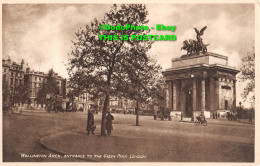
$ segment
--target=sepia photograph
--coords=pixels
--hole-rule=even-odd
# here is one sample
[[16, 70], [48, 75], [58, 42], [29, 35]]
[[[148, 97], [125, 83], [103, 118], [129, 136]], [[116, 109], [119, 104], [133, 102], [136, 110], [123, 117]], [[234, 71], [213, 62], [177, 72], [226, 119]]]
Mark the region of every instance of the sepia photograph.
[[194, 163], [258, 164], [255, 129], [257, 122], [255, 83], [256, 19], [256, 3], [145, 3], [116, 2], [97, 3], [93, 2], [89, 3], [7, 3], [2, 2], [2, 150], [1, 161], [3, 165], [12, 163], [16, 165], [29, 162], [41, 163], [46, 162], [54, 164], [62, 162], [83, 163], [99, 162], [104, 164], [121, 163], [170, 163], [175, 164], [196, 162]]

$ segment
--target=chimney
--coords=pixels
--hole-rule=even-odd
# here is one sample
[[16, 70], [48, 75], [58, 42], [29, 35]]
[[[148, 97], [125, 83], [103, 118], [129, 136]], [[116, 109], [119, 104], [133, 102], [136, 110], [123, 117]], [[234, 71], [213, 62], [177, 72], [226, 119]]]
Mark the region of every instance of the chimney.
[[21, 68], [23, 71], [24, 65], [24, 59], [22, 59], [21, 64]]

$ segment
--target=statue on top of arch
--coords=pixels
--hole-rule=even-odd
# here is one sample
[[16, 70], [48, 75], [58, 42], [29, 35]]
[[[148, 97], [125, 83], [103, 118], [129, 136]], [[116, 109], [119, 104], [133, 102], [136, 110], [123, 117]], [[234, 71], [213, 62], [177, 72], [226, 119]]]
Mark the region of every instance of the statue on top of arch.
[[210, 44], [205, 44], [203, 43], [203, 39], [201, 37], [204, 33], [205, 29], [206, 31], [207, 26], [203, 27], [199, 32], [196, 28], [194, 28], [197, 35], [197, 41], [192, 39], [186, 40], [183, 42], [183, 48], [182, 46], [181, 51], [182, 49], [187, 51], [187, 55], [189, 55], [193, 53], [197, 53], [202, 52], [204, 53], [207, 52], [207, 46]]

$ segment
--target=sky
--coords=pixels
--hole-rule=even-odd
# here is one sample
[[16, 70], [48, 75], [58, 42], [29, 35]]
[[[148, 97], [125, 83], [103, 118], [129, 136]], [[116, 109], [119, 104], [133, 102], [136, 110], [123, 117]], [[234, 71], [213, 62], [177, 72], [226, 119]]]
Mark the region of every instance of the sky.
[[[106, 12], [110, 11], [111, 5], [107, 4], [102, 5], [88, 4], [84, 5], [52, 4], [32, 4], [18, 5], [13, 4], [9, 5], [3, 5], [2, 25], [3, 29], [3, 58], [9, 57], [19, 63], [23, 58], [33, 70], [46, 72], [52, 67], [57, 73], [63, 77], [68, 78], [66, 67], [69, 52], [71, 51], [72, 42], [75, 32], [86, 25], [89, 25], [94, 18], [101, 20]], [[254, 4], [146, 4], [149, 14], [148, 16], [149, 20], [148, 26], [156, 27], [156, 24], [162, 24], [168, 26], [176, 26], [176, 32], [151, 30], [151, 34], [177, 35], [177, 41], [156, 41], [149, 52], [150, 55], [156, 58], [164, 70], [171, 67], [171, 59], [180, 57], [182, 55], [186, 54], [186, 51], [180, 50], [183, 41], [187, 39], [196, 39], [196, 34], [193, 28], [200, 29], [207, 25], [207, 28], [202, 36], [204, 44], [210, 44], [207, 51], [227, 56], [229, 65], [239, 69], [241, 65], [241, 59], [248, 52], [252, 51], [252, 48], [255, 44], [255, 15]], [[240, 95], [243, 89], [243, 83], [237, 81], [237, 103], [242, 100]]]

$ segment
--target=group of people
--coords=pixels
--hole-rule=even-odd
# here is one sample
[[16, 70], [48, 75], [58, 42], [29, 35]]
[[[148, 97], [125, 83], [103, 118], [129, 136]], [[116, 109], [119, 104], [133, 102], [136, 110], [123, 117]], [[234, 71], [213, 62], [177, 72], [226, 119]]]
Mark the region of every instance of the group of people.
[[[89, 136], [90, 132], [91, 132], [93, 135], [96, 128], [95, 124], [94, 123], [94, 114], [93, 116], [94, 111], [90, 110], [88, 112], [87, 122], [87, 126], [86, 129], [88, 133]], [[108, 112], [108, 115], [106, 117], [106, 123], [107, 135], [111, 135], [111, 131], [113, 130], [112, 120], [114, 120], [113, 114], [112, 116], [110, 112]]]
[[220, 114], [216, 112], [213, 112], [213, 119], [217, 119], [220, 118]]
[[226, 118], [230, 121], [237, 120], [237, 114], [232, 112], [227, 112]]

